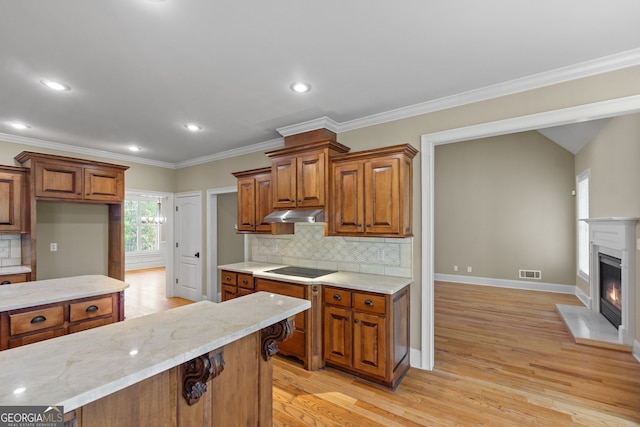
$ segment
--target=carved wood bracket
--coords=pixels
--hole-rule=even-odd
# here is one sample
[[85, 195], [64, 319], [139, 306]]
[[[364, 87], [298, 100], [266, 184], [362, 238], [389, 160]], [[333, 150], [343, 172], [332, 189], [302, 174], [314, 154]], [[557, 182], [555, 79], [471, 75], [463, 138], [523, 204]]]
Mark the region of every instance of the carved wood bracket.
[[183, 388], [182, 392], [183, 396], [189, 405], [194, 405], [207, 390], [207, 381], [216, 377], [223, 371], [225, 362], [223, 349], [219, 349], [195, 358], [183, 364]]
[[294, 329], [294, 317], [276, 323], [261, 330], [261, 350], [264, 361], [267, 361], [278, 352], [278, 347], [275, 341], [284, 341], [292, 336]]

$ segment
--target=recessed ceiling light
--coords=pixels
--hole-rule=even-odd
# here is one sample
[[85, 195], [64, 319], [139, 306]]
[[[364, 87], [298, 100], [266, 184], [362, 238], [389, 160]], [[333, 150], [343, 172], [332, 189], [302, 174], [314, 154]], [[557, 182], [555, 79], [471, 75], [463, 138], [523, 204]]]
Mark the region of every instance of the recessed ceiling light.
[[142, 148], [134, 145], [132, 145], [128, 147], [130, 151], [134, 152], [138, 152], [142, 151]]
[[55, 81], [44, 79], [40, 82], [47, 87], [53, 90], [60, 91], [68, 91], [72, 88], [68, 85]]
[[11, 126], [15, 129], [21, 130], [25, 130], [30, 128], [32, 127], [28, 125], [23, 123], [17, 122], [10, 123], [10, 127]]
[[190, 123], [192, 124], [185, 124], [184, 127], [190, 131], [194, 132], [198, 131], [202, 129], [202, 127], [196, 124]]
[[290, 85], [290, 89], [295, 92], [298, 93], [305, 93], [310, 91], [311, 89], [311, 85], [307, 83], [303, 82], [295, 82]]

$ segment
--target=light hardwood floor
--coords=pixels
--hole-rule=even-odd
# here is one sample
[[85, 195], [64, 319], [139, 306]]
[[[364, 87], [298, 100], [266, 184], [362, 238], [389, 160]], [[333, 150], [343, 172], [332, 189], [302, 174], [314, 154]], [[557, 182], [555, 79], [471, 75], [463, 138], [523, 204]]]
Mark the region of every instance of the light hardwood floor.
[[558, 294], [446, 283], [437, 283], [435, 289], [435, 367], [433, 371], [410, 370], [397, 390], [393, 392], [329, 368], [318, 372], [306, 372], [298, 362], [279, 357], [274, 358], [274, 426], [280, 426], [540, 426], [640, 426], [640, 364], [631, 354], [574, 344], [555, 309], [555, 304], [580, 304], [574, 296]]
[[165, 310], [171, 308], [191, 303], [191, 301], [181, 298], [166, 298], [165, 287], [165, 268], [152, 268], [125, 272], [125, 282], [129, 283], [130, 287], [125, 290], [125, 318], [132, 318]]

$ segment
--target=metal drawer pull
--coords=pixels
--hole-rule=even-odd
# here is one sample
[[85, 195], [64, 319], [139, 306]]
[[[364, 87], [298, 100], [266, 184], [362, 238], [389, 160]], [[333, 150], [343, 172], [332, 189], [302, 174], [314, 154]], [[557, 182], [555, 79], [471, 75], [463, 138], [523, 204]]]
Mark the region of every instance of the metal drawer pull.
[[34, 324], [39, 323], [45, 322], [47, 320], [45, 316], [40, 315], [33, 318], [30, 323]]
[[87, 307], [85, 311], [88, 313], [98, 311], [98, 307], [95, 305], [90, 305], [92, 306]]
[[231, 277], [229, 276], [225, 276], [225, 280], [230, 281], [231, 279]]
[[247, 279], [243, 279], [242, 283], [243, 282], [245, 284], [249, 283], [248, 282], [248, 280]]
[[354, 322], [355, 323], [359, 323], [359, 319], [355, 319]]
[[374, 304], [372, 300], [365, 300], [364, 303], [365, 305], [370, 306], [374, 306]]
[[7, 280], [6, 280], [1, 283], [0, 284], [1, 285], [6, 285], [11, 284], [11, 281]]
[[334, 294], [333, 297], [336, 300], [341, 300], [341, 296], [338, 294]]

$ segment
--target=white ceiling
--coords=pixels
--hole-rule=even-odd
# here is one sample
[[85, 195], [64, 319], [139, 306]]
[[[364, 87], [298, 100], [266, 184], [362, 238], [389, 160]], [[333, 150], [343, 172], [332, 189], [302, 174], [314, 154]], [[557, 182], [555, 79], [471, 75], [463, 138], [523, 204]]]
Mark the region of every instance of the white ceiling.
[[[207, 0], [110, 0], [106, 1], [76, 0], [0, 0], [0, 135], [1, 140], [103, 151], [118, 156], [131, 155], [126, 146], [136, 144], [144, 150], [134, 156], [170, 166], [244, 147], [271, 143], [280, 137], [277, 129], [324, 117], [331, 123], [348, 123], [417, 104], [428, 103], [542, 73], [560, 73], [568, 67], [630, 51], [638, 64], [640, 41], [640, 3], [636, 0], [460, 0], [456, 1], [412, 0], [393, 2], [382, 0], [287, 0], [222, 2]], [[73, 87], [69, 92], [52, 92], [39, 83], [42, 78], [57, 79]], [[309, 81], [313, 88], [308, 94], [294, 94], [288, 87], [295, 80]], [[182, 127], [187, 121], [203, 125], [203, 131], [191, 134]], [[28, 123], [32, 128], [20, 132], [7, 125], [13, 120]]]

